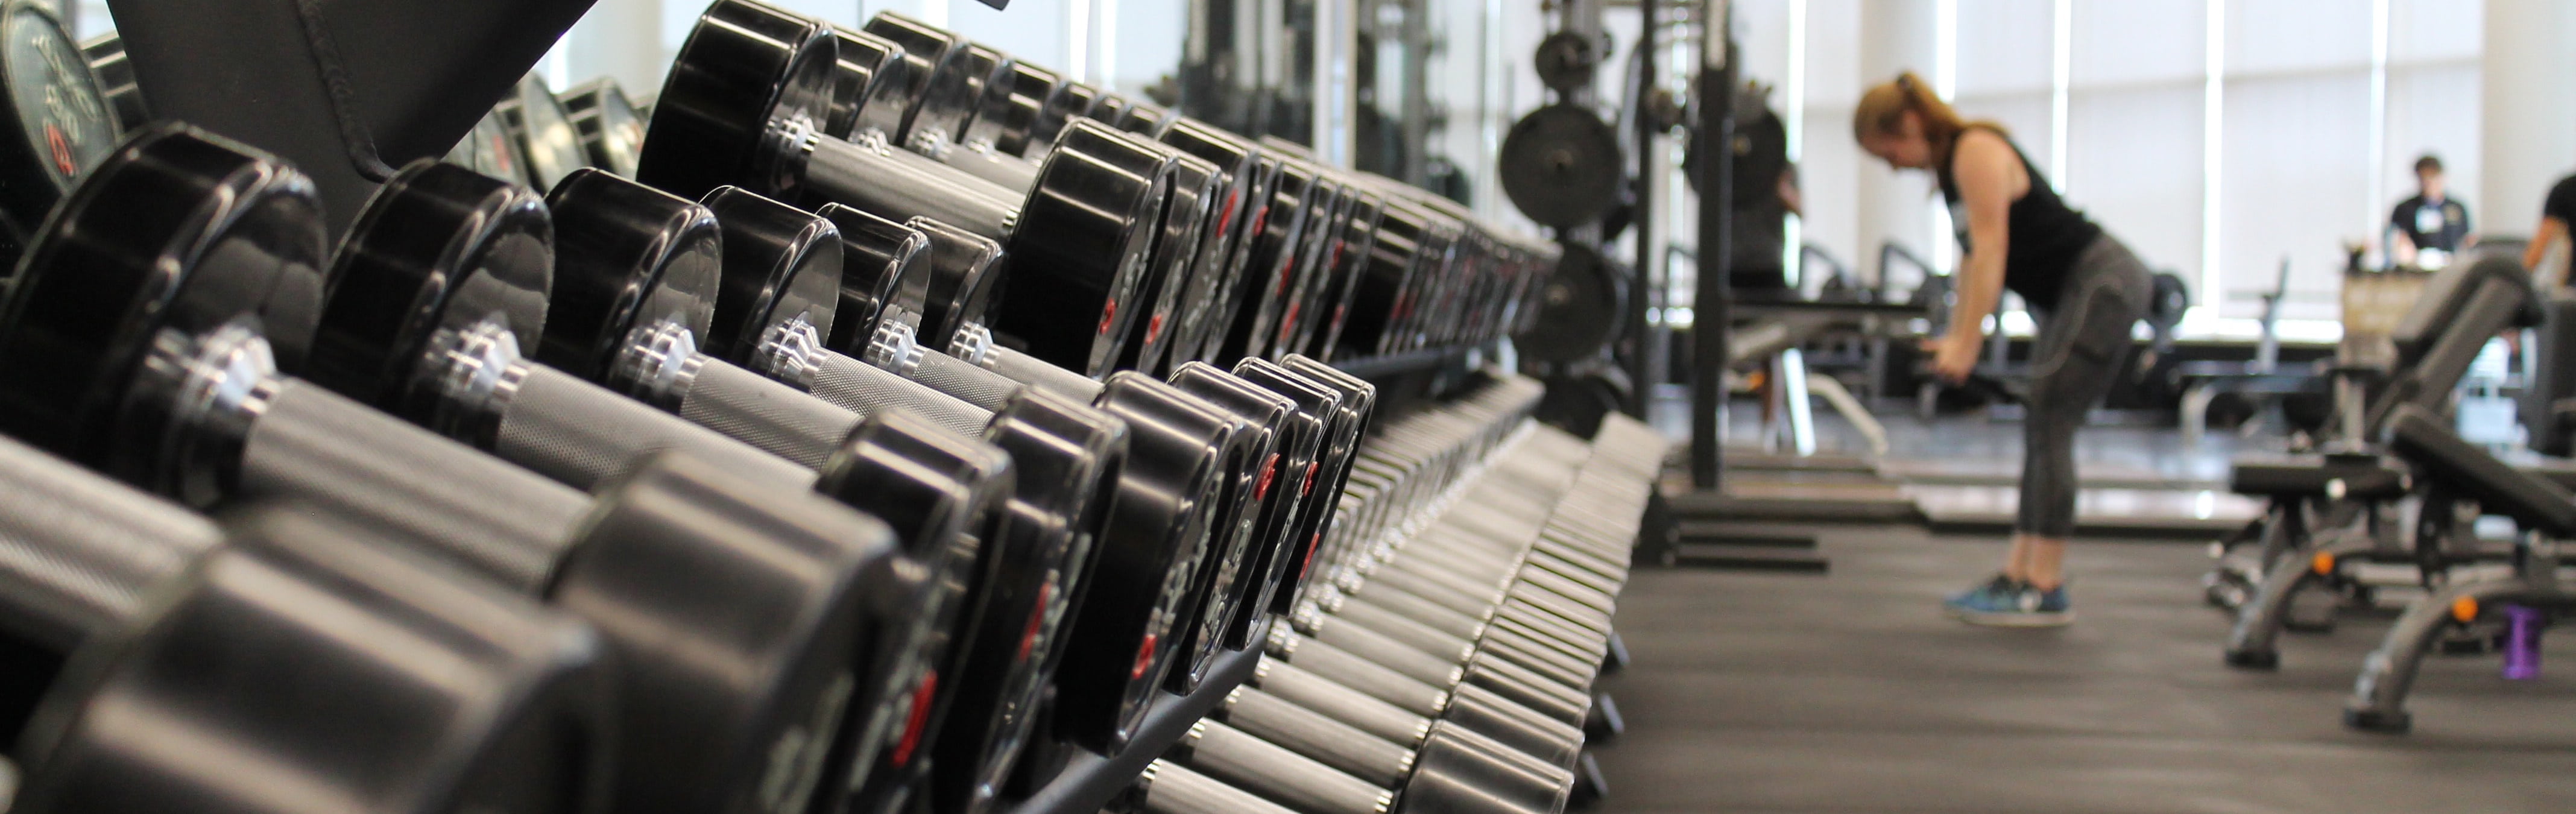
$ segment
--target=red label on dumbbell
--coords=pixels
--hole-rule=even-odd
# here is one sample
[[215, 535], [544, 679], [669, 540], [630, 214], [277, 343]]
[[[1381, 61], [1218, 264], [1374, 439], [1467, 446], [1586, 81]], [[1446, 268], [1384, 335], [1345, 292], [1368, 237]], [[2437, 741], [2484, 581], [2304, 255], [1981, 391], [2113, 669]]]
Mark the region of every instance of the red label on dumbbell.
[[1257, 481], [1254, 499], [1258, 501], [1265, 500], [1278, 470], [1279, 455], [1273, 452], [1265, 463]]
[[1299, 575], [1299, 580], [1303, 581], [1310, 574], [1313, 563], [1313, 552], [1320, 539], [1320, 530], [1310, 535], [1310, 541], [1306, 544], [1304, 558]]
[[934, 670], [927, 673], [915, 692], [912, 708], [908, 714], [904, 732], [892, 756], [893, 765], [897, 767], [905, 766], [918, 745], [932, 707], [939, 679], [938, 673]]
[[1139, 680], [1149, 671], [1157, 651], [1158, 637], [1154, 634], [1148, 634], [1145, 638], [1131, 669], [1130, 680]]
[[1222, 236], [1228, 233], [1232, 219], [1243, 196], [1240, 189], [1235, 189], [1230, 194], [1221, 213], [1218, 228], [1218, 234]]
[[1311, 496], [1318, 469], [1318, 463], [1310, 462], [1305, 473], [1300, 496], [1305, 497]]
[[1097, 330], [1099, 334], [1105, 335], [1110, 332], [1117, 310], [1118, 304], [1114, 299], [1105, 304], [1102, 317]]
[[1146, 342], [1151, 343], [1157, 341], [1164, 325], [1165, 315], [1158, 313], [1150, 317]]
[[1034, 645], [1041, 628], [1052, 592], [1053, 584], [1041, 584], [1039, 593], [1029, 619], [1028, 619], [1015, 661], [1024, 662], [1028, 660], [1033, 651]]

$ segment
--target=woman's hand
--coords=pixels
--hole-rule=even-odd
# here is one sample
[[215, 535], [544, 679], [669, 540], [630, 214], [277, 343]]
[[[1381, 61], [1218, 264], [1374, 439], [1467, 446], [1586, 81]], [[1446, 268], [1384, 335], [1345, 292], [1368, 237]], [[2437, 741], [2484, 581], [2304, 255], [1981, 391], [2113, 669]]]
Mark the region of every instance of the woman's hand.
[[1931, 366], [1932, 374], [1942, 382], [1954, 386], [1964, 383], [1977, 364], [1982, 341], [1972, 334], [1948, 334], [1938, 340]]

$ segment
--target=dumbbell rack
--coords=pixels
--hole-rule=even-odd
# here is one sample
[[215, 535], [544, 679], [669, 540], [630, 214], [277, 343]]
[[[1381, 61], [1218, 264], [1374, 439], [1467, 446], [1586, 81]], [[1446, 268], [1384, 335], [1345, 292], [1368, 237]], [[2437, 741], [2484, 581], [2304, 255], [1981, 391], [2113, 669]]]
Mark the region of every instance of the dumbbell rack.
[[[1024, 799], [1004, 803], [995, 810], [1008, 814], [1095, 814], [1136, 784], [1149, 765], [1162, 758], [1251, 678], [1266, 654], [1261, 647], [1221, 655], [1200, 690], [1187, 696], [1163, 692], [1127, 747], [1110, 757], [1078, 752], [1053, 780]], [[1337, 363], [1336, 368], [1371, 381], [1383, 396], [1391, 393], [1413, 410], [1462, 393], [1482, 377], [1477, 348], [1399, 354]], [[1614, 434], [1653, 436], [1656, 432], [1632, 421], [1614, 430], [1605, 425], [1603, 440]], [[1450, 485], [1452, 491], [1471, 485], [1473, 476]], [[1380, 402], [1381, 421], [1388, 403]], [[1535, 428], [1524, 422], [1523, 434]]]
[[[1259, 648], [1221, 655], [1200, 690], [1185, 697], [1163, 692], [1128, 747], [1111, 758], [1079, 751], [1052, 781], [1023, 800], [1004, 804], [1002, 814], [1095, 814], [1121, 791], [1133, 785], [1147, 766], [1161, 756], [1248, 678], [1263, 656]], [[1396, 403], [1438, 399], [1470, 379], [1471, 361], [1480, 355], [1477, 348], [1439, 348], [1336, 362], [1334, 367], [1377, 386], [1382, 410]]]

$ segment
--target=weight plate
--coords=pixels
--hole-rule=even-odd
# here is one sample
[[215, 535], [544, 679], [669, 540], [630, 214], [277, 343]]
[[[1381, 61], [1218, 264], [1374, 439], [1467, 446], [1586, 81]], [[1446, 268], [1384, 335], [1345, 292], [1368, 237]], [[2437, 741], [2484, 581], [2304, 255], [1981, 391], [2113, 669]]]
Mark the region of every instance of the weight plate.
[[1205, 341], [1219, 292], [1228, 291], [1241, 276], [1247, 257], [1243, 252], [1244, 236], [1259, 229], [1249, 225], [1265, 218], [1255, 213], [1266, 211], [1268, 182], [1278, 165], [1276, 161], [1263, 162], [1261, 150], [1251, 142], [1194, 119], [1178, 116], [1159, 141], [1212, 163], [1231, 176], [1213, 229], [1202, 235], [1201, 253], [1175, 302], [1175, 315], [1164, 359], [1153, 359], [1147, 369], [1158, 373], [1183, 360]]
[[1295, 506], [1273, 504], [1274, 497], [1285, 502], [1289, 495], [1277, 488], [1287, 456], [1306, 440], [1295, 403], [1201, 361], [1177, 365], [1170, 383], [1245, 425], [1244, 459], [1229, 465], [1230, 478], [1217, 500], [1209, 556], [1203, 561], [1197, 586], [1178, 625], [1182, 662], [1166, 682], [1167, 688], [1184, 695], [1195, 692], [1206, 677], [1218, 651], [1228, 644], [1238, 613], [1263, 575], [1257, 569], [1265, 551], [1285, 529], [1264, 521], [1283, 519]]
[[1005, 572], [992, 589], [988, 611], [965, 668], [957, 674], [958, 694], [950, 725], [933, 754], [944, 769], [934, 774], [931, 789], [936, 811], [976, 811], [993, 802], [1034, 732], [1043, 691], [1063, 657], [1063, 623], [1085, 589], [1096, 538], [1126, 456], [1126, 426], [1101, 411], [1040, 388], [1026, 388], [997, 410], [986, 438], [1010, 454], [1019, 475], [1009, 524], [998, 543]]
[[1343, 331], [1331, 357], [1337, 360], [1362, 358], [1376, 355], [1392, 334], [1400, 296], [1410, 287], [1429, 216], [1413, 203], [1390, 197], [1386, 202], [1375, 237], [1373, 249], [1355, 280]]
[[1108, 374], [1140, 310], [1133, 299], [1150, 258], [1159, 210], [1165, 201], [1178, 156], [1170, 150], [1131, 140], [1098, 122], [1069, 124], [1040, 170], [1038, 183], [1025, 199], [1018, 224], [1004, 244], [1008, 258], [1023, 272], [1012, 275], [1009, 295], [995, 303], [990, 327], [1024, 341], [1033, 357], [1091, 377]]
[[1099, 406], [1129, 426], [1130, 452], [1097, 550], [1092, 582], [1074, 616], [1064, 662], [1057, 676], [1056, 730], [1067, 740], [1099, 754], [1115, 754], [1134, 736], [1178, 650], [1175, 629], [1211, 535], [1208, 496], [1217, 495], [1228, 457], [1239, 455], [1236, 423], [1203, 407], [1195, 399], [1163, 383], [1129, 370], [1108, 377]]
[[119, 123], [126, 130], [139, 129], [151, 119], [147, 104], [135, 80], [132, 65], [119, 35], [112, 31], [81, 44], [82, 53], [94, 72]]
[[933, 244], [923, 232], [849, 207], [828, 203], [817, 213], [834, 224], [840, 232], [844, 259], [836, 319], [826, 341], [828, 347], [846, 353], [864, 349], [881, 319], [894, 319], [906, 325], [919, 326], [904, 288], [922, 289]]
[[534, 185], [539, 188], [550, 188], [575, 170], [590, 165], [579, 134], [562, 104], [541, 79], [532, 73], [526, 76], [516, 85], [513, 96], [494, 108], [511, 134], [514, 145]]
[[1172, 185], [1164, 205], [1153, 254], [1137, 295], [1146, 312], [1135, 324], [1117, 368], [1138, 369], [1152, 360], [1159, 361], [1177, 313], [1178, 300], [1202, 253], [1202, 237], [1216, 213], [1213, 208], [1227, 178], [1211, 163], [1186, 153], [1178, 155]]
[[1601, 58], [1598, 40], [1567, 31], [1558, 31], [1544, 37], [1535, 52], [1534, 67], [1543, 85], [1559, 93], [1569, 93], [1592, 84]]
[[1242, 277], [1234, 282], [1232, 292], [1221, 292], [1215, 316], [1223, 321], [1221, 329], [1211, 330], [1206, 341], [1191, 358], [1229, 361], [1247, 356], [1263, 311], [1281, 283], [1289, 281], [1311, 221], [1322, 218], [1322, 205], [1328, 205], [1315, 165], [1289, 157], [1278, 158], [1281, 167], [1270, 183], [1270, 199], [1245, 240], [1250, 241]]
[[1329, 270], [1311, 302], [1304, 335], [1292, 343], [1291, 351], [1328, 358], [1345, 328], [1359, 277], [1375, 247], [1376, 236], [1385, 208], [1385, 199], [1374, 192], [1362, 192], [1350, 205], [1343, 239], [1336, 243]]
[[980, 137], [990, 141], [998, 153], [1014, 156], [1026, 156], [1032, 144], [1044, 143], [1034, 140], [1034, 134], [1041, 132], [1052, 134], [1061, 130], [1069, 101], [1069, 84], [1060, 74], [1023, 63], [1014, 63], [1007, 104], [998, 116], [979, 119], [976, 133], [970, 134], [970, 140]]
[[546, 318], [553, 265], [551, 220], [541, 197], [532, 190], [452, 164], [424, 158], [409, 165], [375, 192], [338, 249], [331, 274], [334, 286], [317, 328], [311, 360], [301, 377], [377, 407], [403, 415], [452, 437], [489, 439], [498, 427], [459, 427], [439, 409], [446, 401], [442, 382], [423, 378], [431, 358], [456, 349], [465, 332], [485, 323], [505, 329], [521, 348], [537, 347]]
[[910, 664], [909, 668], [879, 671], [878, 705], [860, 708], [867, 720], [861, 727], [850, 810], [868, 812], [900, 811], [930, 765], [923, 757], [935, 748], [976, 631], [981, 627], [1002, 564], [998, 555], [1007, 501], [1014, 492], [1016, 475], [1008, 456], [997, 447], [960, 436], [900, 410], [870, 415], [824, 468], [817, 489], [885, 519], [906, 551], [944, 585], [940, 603], [918, 611], [933, 619], [931, 637], [900, 652], [880, 652], [875, 664]]
[[0, 206], [23, 233], [32, 232], [76, 181], [105, 157], [123, 136], [123, 129], [86, 57], [46, 5], [26, 0], [13, 0], [0, 7], [0, 78], [7, 82], [9, 103], [0, 113], [10, 125], [9, 147], [0, 151]]
[[[718, 0], [704, 12], [684, 43], [652, 107], [648, 137], [639, 158], [636, 178], [653, 187], [695, 197], [728, 183], [741, 183], [767, 194], [792, 197], [797, 181], [788, 168], [763, 161], [776, 156], [762, 148], [773, 126], [785, 122], [818, 129], [826, 123], [836, 82], [837, 48], [824, 26], [804, 18], [749, 0]], [[743, 76], [758, 78], [747, 85]]]
[[1316, 218], [1311, 223], [1293, 275], [1279, 291], [1280, 297], [1267, 311], [1268, 328], [1257, 326], [1259, 342], [1257, 351], [1247, 346], [1248, 355], [1274, 358], [1297, 349], [1292, 343], [1301, 335], [1308, 317], [1307, 303], [1325, 284], [1323, 278], [1331, 272], [1336, 254], [1349, 238], [1351, 208], [1361, 190], [1357, 185], [1345, 185], [1327, 176], [1320, 190]]
[[1079, 82], [1068, 82], [1055, 102], [1053, 114], [1039, 118], [1038, 127], [1031, 132], [1027, 151], [1034, 153], [1047, 149], [1061, 132], [1062, 128], [1075, 119], [1088, 118], [1104, 94], [1100, 89]]
[[715, 215], [721, 229], [723, 277], [710, 323], [700, 349], [712, 357], [749, 365], [768, 341], [796, 342], [785, 337], [799, 333], [816, 341], [831, 335], [839, 302], [843, 276], [842, 235], [830, 220], [735, 187], [720, 187], [700, 202]]
[[823, 130], [826, 135], [845, 139], [862, 127], [873, 127], [890, 133], [901, 126], [900, 113], [914, 83], [911, 64], [900, 57], [901, 47], [875, 34], [847, 30], [836, 26], [830, 29], [836, 43], [835, 81]]
[[301, 369], [320, 309], [328, 247], [312, 181], [276, 157], [174, 122], [145, 128], [114, 149], [70, 194], [29, 247], [0, 312], [0, 430], [134, 483], [157, 483], [154, 471], [164, 433], [174, 428], [173, 393], [154, 393], [136, 376], [152, 346], [165, 338], [187, 339], [242, 321], [263, 331], [280, 368]]
[[983, 324], [994, 299], [999, 296], [1003, 281], [1002, 264], [1004, 257], [1000, 244], [934, 220], [916, 217], [906, 224], [925, 235], [930, 241], [924, 297], [916, 302], [920, 336], [932, 346], [943, 347], [965, 326]]
[[[1321, 495], [1341, 496], [1347, 487], [1361, 438], [1369, 431], [1376, 404], [1376, 386], [1308, 356], [1291, 355], [1277, 363], [1284, 369], [1341, 395], [1339, 407], [1324, 415], [1326, 428], [1313, 488]], [[1290, 612], [1302, 599], [1319, 541], [1331, 534], [1333, 524], [1338, 521], [1336, 498], [1312, 502], [1305, 545], [1286, 566], [1288, 575], [1271, 608], [1276, 613]]]
[[554, 220], [557, 260], [550, 314], [533, 358], [588, 381], [606, 379], [614, 359], [624, 350], [630, 331], [669, 321], [696, 337], [707, 336], [721, 279], [720, 230], [712, 212], [701, 205], [592, 168], [582, 168], [553, 189], [545, 200]]
[[1563, 230], [1596, 219], [1613, 204], [1625, 176], [1620, 145], [1611, 127], [1590, 111], [1570, 104], [1552, 104], [1533, 111], [1516, 122], [1507, 133], [1499, 156], [1504, 192], [1521, 212], [1543, 225]]
[[645, 121], [613, 78], [602, 77], [566, 90], [560, 97], [591, 165], [631, 178], [635, 176], [645, 134]]

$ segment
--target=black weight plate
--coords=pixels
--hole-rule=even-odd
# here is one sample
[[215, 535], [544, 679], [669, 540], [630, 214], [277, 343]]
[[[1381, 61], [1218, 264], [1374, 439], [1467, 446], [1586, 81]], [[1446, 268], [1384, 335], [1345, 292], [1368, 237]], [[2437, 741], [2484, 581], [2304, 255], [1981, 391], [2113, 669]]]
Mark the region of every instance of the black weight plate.
[[548, 594], [554, 604], [588, 619], [621, 657], [618, 693], [622, 709], [615, 749], [622, 767], [661, 767], [620, 773], [617, 811], [727, 811], [800, 810], [810, 795], [830, 795], [847, 786], [847, 765], [831, 758], [852, 748], [851, 703], [879, 652], [912, 639], [907, 631], [886, 630], [914, 619], [901, 609], [927, 589], [916, 581], [921, 567], [898, 554], [894, 533], [877, 518], [818, 496], [781, 492], [774, 482], [731, 473], [684, 454], [662, 452], [603, 490]]
[[1556, 104], [1534, 110], [1510, 127], [1499, 154], [1503, 190], [1518, 209], [1538, 223], [1555, 228], [1570, 228], [1598, 218], [1615, 200], [1625, 175], [1620, 145], [1611, 127], [1590, 111], [1572, 105]]
[[639, 158], [636, 178], [654, 187], [694, 198], [725, 184], [758, 179], [760, 191], [791, 197], [796, 181], [785, 167], [760, 163], [770, 155], [761, 148], [775, 123], [795, 123], [816, 129], [825, 126], [837, 80], [837, 45], [825, 27], [810, 20], [749, 0], [718, 0], [699, 17], [653, 103], [648, 135]]
[[970, 54], [967, 41], [955, 34], [894, 12], [880, 12], [863, 25], [863, 31], [881, 36], [902, 49], [917, 78], [905, 99], [899, 125], [885, 132], [897, 144], [908, 142], [916, 131], [933, 134], [929, 137], [942, 142], [955, 141], [972, 115], [985, 81], [998, 73], [1000, 65], [985, 62], [995, 53]]
[[837, 316], [825, 344], [844, 353], [862, 352], [880, 321], [888, 319], [918, 327], [918, 299], [926, 290], [933, 243], [922, 231], [838, 204], [826, 204], [817, 213], [834, 224], [841, 233], [844, 258]]
[[1128, 426], [1130, 450], [1096, 555], [1091, 582], [1072, 622], [1065, 660], [1058, 674], [1055, 728], [1067, 740], [1099, 754], [1115, 754], [1134, 736], [1179, 648], [1175, 629], [1210, 537], [1210, 499], [1219, 493], [1237, 423], [1199, 405], [1196, 398], [1131, 370], [1108, 377], [1099, 405]]
[[855, 755], [852, 811], [887, 812], [899, 810], [930, 765], [925, 758], [936, 746], [966, 658], [983, 623], [1001, 565], [999, 554], [1008, 501], [1015, 488], [1016, 471], [1002, 449], [957, 435], [899, 410], [870, 415], [824, 468], [817, 489], [876, 515], [893, 527], [906, 552], [929, 568], [943, 601], [919, 612], [935, 619], [933, 637], [903, 653], [880, 653], [879, 664], [910, 662], [912, 670], [880, 671], [874, 706], [859, 708], [867, 722], [860, 727], [862, 742]]
[[1235, 616], [1260, 573], [1251, 570], [1274, 539], [1263, 535], [1284, 530], [1266, 525], [1273, 497], [1286, 497], [1276, 488], [1284, 458], [1282, 444], [1303, 440], [1291, 436], [1298, 413], [1294, 403], [1203, 362], [1189, 362], [1176, 367], [1170, 383], [1245, 426], [1242, 459], [1229, 466], [1229, 476], [1216, 502], [1209, 551], [1177, 627], [1182, 661], [1166, 681], [1167, 688], [1184, 695], [1194, 692], [1205, 679], [1216, 654], [1226, 643]]
[[990, 327], [1021, 339], [1035, 358], [1093, 377], [1108, 374], [1141, 308], [1132, 301], [1150, 258], [1159, 211], [1166, 197], [1178, 156], [1165, 149], [1133, 141], [1095, 121], [1069, 124], [1040, 170], [1038, 181], [1025, 200], [1017, 226], [1004, 244], [1016, 272], [1010, 277], [1010, 291], [994, 305]]
[[487, 438], [498, 427], [459, 427], [440, 413], [442, 383], [434, 378], [445, 366], [424, 364], [453, 348], [464, 332], [486, 322], [509, 331], [521, 349], [536, 347], [543, 331], [553, 268], [551, 221], [542, 198], [532, 190], [452, 164], [424, 158], [411, 164], [375, 191], [333, 259], [333, 290], [323, 311], [304, 378], [377, 407], [414, 419], [455, 437]]
[[1273, 292], [1277, 297], [1265, 310], [1261, 325], [1256, 325], [1255, 344], [1247, 346], [1247, 355], [1272, 358], [1291, 352], [1307, 318], [1306, 304], [1324, 284], [1323, 278], [1332, 271], [1335, 255], [1349, 238], [1350, 210], [1360, 190], [1325, 176], [1319, 183], [1317, 207], [1292, 274]]
[[118, 34], [112, 31], [81, 44], [83, 54], [98, 78], [112, 110], [122, 127], [127, 130], [139, 129], [151, 120], [148, 105], [135, 79], [131, 61]]
[[1379, 354], [1381, 345], [1392, 335], [1400, 297], [1408, 290], [1418, 265], [1417, 258], [1428, 223], [1428, 214], [1412, 203], [1395, 198], [1387, 198], [1371, 252], [1355, 279], [1343, 330], [1330, 358], [1338, 360], [1362, 358]]
[[1282, 284], [1290, 281], [1306, 237], [1322, 216], [1320, 204], [1329, 205], [1319, 180], [1318, 166], [1297, 159], [1282, 157], [1281, 168], [1270, 185], [1271, 197], [1258, 229], [1246, 236], [1250, 243], [1243, 277], [1235, 282], [1234, 291], [1220, 296], [1217, 314], [1226, 321], [1222, 332], [1213, 331], [1196, 359], [1229, 362], [1244, 357], [1253, 346], [1264, 312]]
[[935, 811], [980, 811], [993, 801], [1034, 732], [1042, 692], [1063, 658], [1063, 624], [1085, 586], [1096, 539], [1126, 455], [1125, 425], [1103, 412], [1039, 388], [1027, 388], [997, 409], [986, 438], [1009, 453], [1019, 473], [1008, 529], [997, 543], [1005, 570], [992, 589], [988, 611], [965, 668], [957, 674], [958, 694], [950, 725], [934, 754], [941, 768], [931, 779]]
[[1341, 412], [1344, 394], [1269, 360], [1248, 358], [1235, 365], [1235, 376], [1291, 400], [1300, 412], [1289, 441], [1283, 445], [1281, 476], [1276, 486], [1289, 509], [1274, 543], [1251, 565], [1258, 580], [1227, 631], [1227, 646], [1240, 649], [1252, 646], [1255, 634], [1265, 630], [1283, 591], [1293, 591], [1312, 547], [1319, 542], [1321, 526], [1335, 509], [1340, 495], [1316, 491], [1319, 483], [1339, 467], [1339, 461], [1327, 460], [1347, 419]]
[[1311, 572], [1315, 549], [1323, 537], [1330, 535], [1338, 507], [1337, 500], [1347, 486], [1361, 438], [1368, 434], [1376, 405], [1376, 386], [1309, 357], [1293, 354], [1279, 362], [1279, 366], [1314, 383], [1340, 393], [1342, 399], [1336, 412], [1326, 415], [1325, 438], [1312, 488], [1327, 498], [1315, 502], [1310, 508], [1316, 515], [1308, 520], [1312, 528], [1304, 547], [1286, 567], [1287, 576], [1272, 605], [1272, 611], [1285, 614], [1297, 606]]
[[518, 154], [534, 185], [539, 188], [550, 188], [576, 169], [589, 166], [590, 160], [582, 144], [580, 135], [563, 105], [539, 77], [531, 72], [516, 85], [512, 96], [494, 109], [508, 129]]
[[13, 756], [31, 759], [11, 810], [21, 814], [123, 811], [244, 811], [279, 794], [275, 771], [207, 771], [208, 749], [232, 750], [295, 767], [295, 790], [353, 811], [412, 810], [606, 812], [611, 806], [613, 669], [602, 642], [583, 624], [382, 546], [357, 545], [345, 529], [295, 507], [261, 506], [230, 518], [232, 548], [212, 551], [154, 594], [151, 617], [72, 661], [39, 725], [20, 738]]
[[1095, 87], [1077, 82], [1068, 82], [1057, 97], [1050, 101], [1050, 113], [1039, 118], [1036, 126], [1031, 132], [1024, 156], [1046, 150], [1060, 134], [1063, 127], [1074, 120], [1087, 117], [1098, 104], [1104, 92]]
[[582, 168], [553, 189], [545, 199], [555, 223], [556, 269], [550, 314], [532, 358], [586, 380], [601, 381], [625, 347], [630, 331], [668, 321], [701, 338], [707, 335], [721, 281], [720, 230], [712, 212], [701, 205], [592, 168]]
[[912, 64], [901, 57], [901, 47], [875, 34], [854, 31], [832, 27], [837, 53], [835, 80], [823, 133], [836, 138], [848, 138], [860, 127], [873, 127], [890, 133], [901, 126], [901, 111], [913, 85]]
[[817, 341], [831, 335], [839, 302], [843, 273], [842, 236], [832, 221], [737, 187], [719, 187], [700, 202], [716, 215], [721, 230], [723, 278], [710, 326], [702, 341], [702, 351], [713, 357], [748, 364], [773, 332], [803, 331]]
[[1164, 357], [1140, 368], [1159, 374], [1172, 366], [1195, 357], [1197, 349], [1204, 344], [1219, 294], [1231, 290], [1248, 259], [1244, 252], [1245, 236], [1261, 228], [1250, 225], [1266, 219], [1267, 187], [1279, 163], [1261, 161], [1262, 150], [1253, 143], [1205, 123], [1185, 117], [1178, 117], [1159, 139], [1165, 144], [1210, 162], [1232, 176], [1212, 230], [1203, 235], [1202, 252], [1175, 304], [1175, 320]]
[[8, 104], [0, 107], [9, 137], [0, 153], [0, 209], [23, 230], [33, 230], [82, 175], [98, 164], [121, 139], [125, 131], [90, 63], [46, 4], [22, 0], [0, 4], [0, 78], [7, 84]]
[[1543, 85], [1559, 93], [1570, 93], [1593, 83], [1601, 57], [1598, 41], [1569, 31], [1558, 31], [1543, 38], [1534, 55], [1535, 70]]
[[1205, 254], [1203, 236], [1218, 214], [1214, 207], [1227, 179], [1214, 164], [1185, 153], [1179, 155], [1148, 270], [1139, 288], [1137, 298], [1146, 311], [1136, 322], [1117, 368], [1141, 369], [1160, 359], [1177, 315], [1177, 304], [1197, 261]]
[[[1248, 539], [1232, 595], [1211, 604], [1201, 623], [1203, 632], [1216, 637], [1224, 647], [1239, 650], [1252, 646], [1252, 631], [1266, 628], [1269, 602], [1281, 576], [1285, 550], [1304, 541], [1294, 536], [1311, 495], [1304, 486], [1313, 475], [1325, 428], [1321, 415], [1307, 410], [1309, 399], [1327, 397], [1317, 386], [1275, 368], [1267, 375], [1244, 376], [1222, 372], [1203, 363], [1184, 364], [1173, 376], [1174, 384], [1253, 419], [1271, 432], [1272, 451], [1253, 476], [1242, 534]], [[1237, 365], [1240, 371], [1247, 363], [1265, 360], [1247, 359]], [[1303, 390], [1292, 395], [1279, 386]]]
[[645, 120], [613, 78], [602, 77], [566, 90], [560, 97], [591, 165], [628, 177], [635, 177], [645, 134]]
[[982, 325], [1004, 281], [1001, 246], [993, 241], [931, 219], [915, 217], [906, 224], [927, 236], [931, 246], [925, 267], [924, 296], [909, 305], [918, 309], [918, 334], [924, 342], [934, 347], [947, 348], [958, 331], [969, 325]]
[[1395, 312], [1397, 330], [1380, 352], [1393, 353], [1418, 349], [1426, 344], [1430, 329], [1448, 316], [1445, 305], [1462, 287], [1457, 284], [1461, 266], [1458, 262], [1458, 242], [1463, 236], [1464, 225], [1456, 220], [1427, 209], [1426, 226], [1415, 253], [1418, 267], [1407, 290], [1399, 296]]
[[1316, 296], [1310, 303], [1303, 336], [1292, 343], [1290, 351], [1328, 358], [1345, 329], [1359, 279], [1374, 251], [1377, 233], [1385, 207], [1384, 198], [1373, 192], [1362, 192], [1350, 205], [1343, 239], [1337, 243], [1322, 285], [1316, 286]]
[[184, 125], [166, 124], [140, 130], [108, 155], [46, 221], [19, 267], [0, 320], [0, 430], [132, 482], [151, 483], [174, 394], [140, 392], [134, 383], [144, 358], [165, 332], [189, 338], [244, 320], [263, 332], [280, 367], [302, 367], [323, 299], [327, 241], [312, 181], [277, 158]]
[[989, 140], [997, 152], [1013, 156], [1025, 156], [1035, 141], [1035, 133], [1046, 132], [1049, 139], [1062, 128], [1068, 106], [1070, 85], [1062, 75], [1024, 63], [1014, 63], [1007, 105], [998, 116], [979, 118], [975, 133], [970, 133], [970, 140], [980, 137]]

